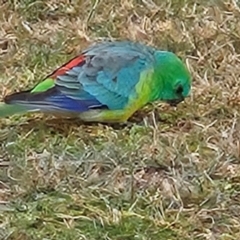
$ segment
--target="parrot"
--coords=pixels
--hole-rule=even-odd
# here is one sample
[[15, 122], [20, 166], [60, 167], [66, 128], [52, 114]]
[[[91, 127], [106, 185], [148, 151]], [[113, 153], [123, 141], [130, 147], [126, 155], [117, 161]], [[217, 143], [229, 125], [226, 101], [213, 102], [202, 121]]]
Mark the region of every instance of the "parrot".
[[85, 122], [120, 123], [127, 122], [130, 117], [138, 110], [146, 105], [155, 101], [161, 101], [175, 107], [187, 97], [190, 95], [192, 81], [190, 71], [184, 63], [175, 53], [165, 50], [161, 50], [143, 43], [127, 40], [111, 41], [99, 42], [91, 45], [86, 48], [77, 55], [45, 77], [34, 86], [27, 90], [17, 91], [5, 96], [0, 104], [0, 118], [8, 117], [12, 115], [33, 112], [78, 118]]

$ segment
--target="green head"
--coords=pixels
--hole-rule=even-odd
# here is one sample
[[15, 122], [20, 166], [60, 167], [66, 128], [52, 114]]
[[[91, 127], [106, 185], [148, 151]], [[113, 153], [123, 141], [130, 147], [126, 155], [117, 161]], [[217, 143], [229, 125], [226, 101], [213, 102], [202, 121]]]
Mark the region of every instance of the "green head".
[[155, 56], [156, 64], [154, 68], [154, 78], [155, 82], [158, 87], [154, 90], [154, 100], [160, 100], [168, 102], [170, 105], [175, 106], [179, 103], [183, 101], [189, 94], [191, 89], [191, 77], [190, 73], [185, 65], [174, 53], [165, 51], [156, 51]]

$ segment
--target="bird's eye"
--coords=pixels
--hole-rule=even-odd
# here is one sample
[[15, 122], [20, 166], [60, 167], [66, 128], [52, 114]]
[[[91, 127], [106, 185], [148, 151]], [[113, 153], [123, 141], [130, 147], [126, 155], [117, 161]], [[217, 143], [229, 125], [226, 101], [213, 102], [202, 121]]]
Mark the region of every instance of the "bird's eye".
[[177, 95], [181, 95], [183, 93], [183, 89], [184, 90], [182, 85], [178, 85], [176, 89], [176, 93]]

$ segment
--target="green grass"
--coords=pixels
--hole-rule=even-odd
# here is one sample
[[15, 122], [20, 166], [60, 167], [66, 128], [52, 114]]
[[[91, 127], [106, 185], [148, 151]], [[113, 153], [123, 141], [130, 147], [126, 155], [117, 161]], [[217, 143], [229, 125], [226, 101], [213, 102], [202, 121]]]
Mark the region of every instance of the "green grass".
[[0, 83], [2, 96], [14, 91], [32, 87], [50, 72], [75, 55], [91, 43], [107, 38], [136, 40], [175, 52], [186, 61], [194, 79], [191, 97], [175, 109], [160, 103], [156, 103], [141, 110], [130, 120], [131, 124], [123, 126], [115, 125], [85, 124], [75, 121], [57, 119], [50, 116], [34, 115], [15, 116], [0, 120], [0, 239], [46, 239], [104, 239], [108, 240], [145, 239], [157, 240], [218, 239], [223, 240], [240, 239], [239, 225], [240, 203], [239, 197], [240, 189], [240, 147], [239, 136], [240, 128], [239, 53], [239, 7], [236, 1], [208, 1], [178, 0], [156, 1], [123, 0], [117, 2], [112, 0], [86, 1], [77, 0], [69, 1], [65, 0], [37, 1], [21, 0], [19, 1], [5, 1], [0, 7]]

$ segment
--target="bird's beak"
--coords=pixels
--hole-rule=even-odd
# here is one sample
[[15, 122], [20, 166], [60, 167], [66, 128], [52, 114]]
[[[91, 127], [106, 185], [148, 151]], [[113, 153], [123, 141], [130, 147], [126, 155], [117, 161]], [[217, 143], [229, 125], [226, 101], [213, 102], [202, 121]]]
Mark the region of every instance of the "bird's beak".
[[175, 107], [181, 102], [184, 101], [184, 98], [178, 98], [180, 99], [176, 99], [168, 100], [167, 102], [170, 106]]

